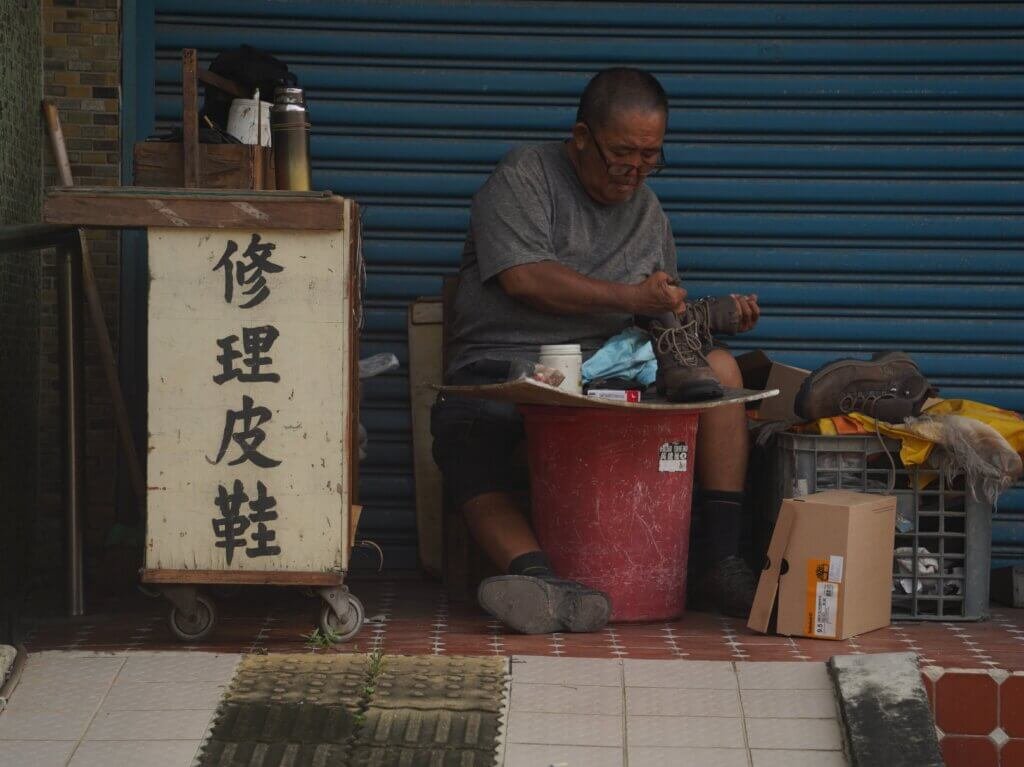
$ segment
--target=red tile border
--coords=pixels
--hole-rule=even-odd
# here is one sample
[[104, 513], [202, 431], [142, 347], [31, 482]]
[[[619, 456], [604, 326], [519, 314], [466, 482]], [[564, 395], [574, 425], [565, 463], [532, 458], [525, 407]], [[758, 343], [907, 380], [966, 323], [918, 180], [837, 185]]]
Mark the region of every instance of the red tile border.
[[1024, 739], [1012, 739], [1005, 743], [1000, 751], [1000, 763], [1001, 767], [1024, 767]]
[[1006, 679], [1000, 687], [1000, 725], [1009, 736], [1019, 738], [1024, 737], [1024, 676], [1015, 674]]
[[947, 767], [1000, 767], [997, 749], [994, 743], [987, 738], [973, 737], [948, 736], [942, 739], [940, 746]]
[[935, 717], [937, 726], [947, 734], [986, 736], [998, 726], [998, 686], [995, 679], [986, 673], [968, 673], [957, 671], [946, 671], [935, 684]]

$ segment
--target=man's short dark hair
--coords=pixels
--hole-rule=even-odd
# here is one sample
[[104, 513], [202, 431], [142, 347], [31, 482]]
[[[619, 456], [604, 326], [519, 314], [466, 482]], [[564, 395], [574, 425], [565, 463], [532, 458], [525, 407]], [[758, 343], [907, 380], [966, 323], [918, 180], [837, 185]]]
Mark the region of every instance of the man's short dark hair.
[[583, 122], [594, 128], [604, 127], [613, 114], [631, 111], [663, 111], [667, 119], [669, 108], [666, 92], [654, 76], [643, 70], [627, 67], [615, 67], [599, 71], [589, 82], [581, 95], [576, 122]]

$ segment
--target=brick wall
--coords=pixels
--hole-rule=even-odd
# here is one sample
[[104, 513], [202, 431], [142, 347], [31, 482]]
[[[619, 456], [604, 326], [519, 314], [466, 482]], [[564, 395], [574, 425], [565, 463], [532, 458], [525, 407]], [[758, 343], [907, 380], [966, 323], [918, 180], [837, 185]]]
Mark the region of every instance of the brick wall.
[[[81, 186], [117, 185], [120, 180], [120, 0], [42, 0], [43, 91], [59, 108], [75, 184]], [[85, 323], [86, 500], [85, 527], [87, 583], [95, 586], [104, 574], [99, 565], [113, 558], [104, 546], [115, 519], [116, 471], [116, 443], [109, 397], [92, 328]], [[61, 533], [63, 528], [61, 505], [61, 451], [63, 426], [58, 385], [58, 349], [55, 268], [52, 258], [44, 263], [43, 276], [41, 419], [40, 430], [41, 507], [46, 542], [52, 547], [42, 552], [38, 561], [46, 563], [52, 579], [62, 578]], [[90, 231], [88, 239], [109, 330], [116, 348], [117, 339], [119, 252], [117, 232]], [[46, 150], [44, 177], [47, 186], [57, 183], [52, 158]]]
[[[0, 441], [0, 633], [0, 643], [13, 641], [13, 617], [24, 583], [28, 559], [26, 542], [30, 539], [37, 492], [36, 430], [39, 365], [39, 255], [35, 252], [0, 255], [0, 410], [3, 414]], [[38, 0], [0, 3], [0, 48], [3, 52], [0, 80], [0, 226], [36, 223], [39, 218], [41, 182], [40, 173], [41, 158], [39, 105], [42, 70]]]

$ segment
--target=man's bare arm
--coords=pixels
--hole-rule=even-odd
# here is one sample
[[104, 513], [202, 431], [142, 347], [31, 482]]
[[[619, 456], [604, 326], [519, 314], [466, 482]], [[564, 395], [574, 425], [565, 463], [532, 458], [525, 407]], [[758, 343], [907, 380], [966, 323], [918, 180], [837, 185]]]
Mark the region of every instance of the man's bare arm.
[[616, 312], [654, 316], [671, 311], [678, 314], [685, 310], [686, 290], [672, 283], [672, 278], [664, 272], [656, 272], [639, 284], [629, 285], [592, 279], [554, 261], [545, 261], [512, 267], [500, 273], [498, 279], [503, 290], [511, 297], [541, 311], [553, 314], [570, 315]]

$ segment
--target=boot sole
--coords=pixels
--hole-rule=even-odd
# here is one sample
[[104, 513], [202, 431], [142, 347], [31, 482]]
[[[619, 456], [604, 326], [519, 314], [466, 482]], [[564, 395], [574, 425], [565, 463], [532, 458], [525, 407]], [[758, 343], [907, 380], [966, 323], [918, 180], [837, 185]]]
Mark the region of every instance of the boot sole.
[[478, 590], [478, 601], [482, 608], [507, 626], [523, 634], [540, 634], [567, 631], [575, 633], [587, 633], [597, 631], [605, 626], [610, 616], [610, 603], [606, 595], [596, 591], [569, 588], [528, 576], [508, 575], [489, 578], [483, 581]]
[[794, 400], [794, 411], [802, 419], [803, 403], [813, 385], [821, 378], [837, 370], [849, 367], [857, 369], [872, 369], [884, 364], [896, 362], [906, 362], [917, 368], [916, 364], [911, 357], [902, 352], [893, 351], [875, 353], [869, 360], [863, 360], [852, 358], [843, 358], [827, 364], [807, 376], [804, 380]]
[[682, 392], [663, 393], [668, 401], [680, 403], [685, 402], [694, 402], [721, 398], [723, 395], [723, 388], [718, 384], [710, 381], [706, 384], [697, 384], [689, 386]]

